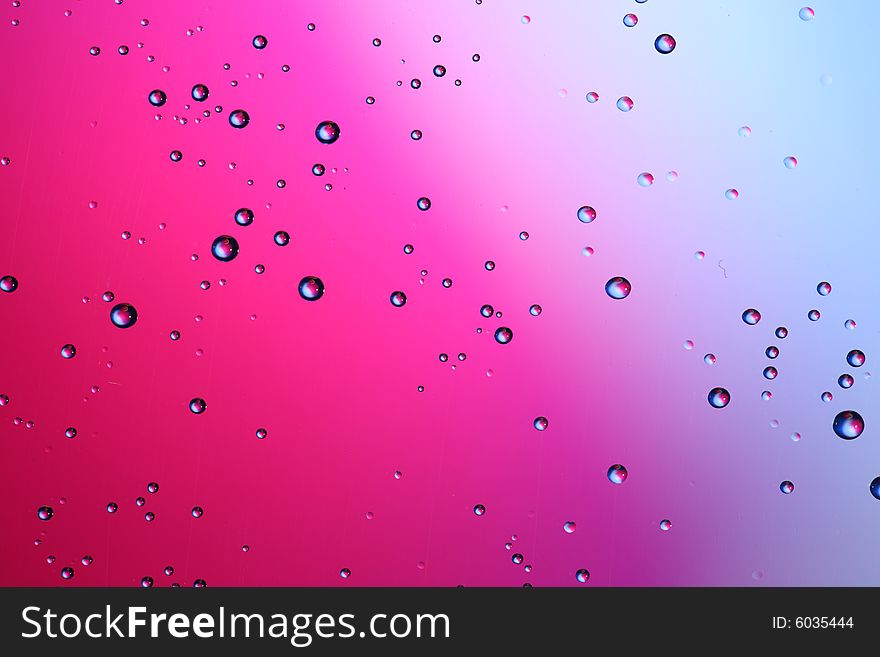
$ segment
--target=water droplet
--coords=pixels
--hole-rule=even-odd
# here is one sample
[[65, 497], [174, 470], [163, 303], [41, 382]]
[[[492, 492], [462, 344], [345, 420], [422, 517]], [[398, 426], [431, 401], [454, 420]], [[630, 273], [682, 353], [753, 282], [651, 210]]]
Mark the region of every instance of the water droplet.
[[422, 131], [417, 129], [411, 132], [411, 139], [418, 141], [422, 138]]
[[616, 484], [623, 484], [629, 474], [627, 470], [622, 464], [615, 464], [610, 466], [607, 472], [607, 476], [610, 482]]
[[730, 188], [725, 191], [725, 197], [729, 200], [734, 200], [738, 198], [739, 194], [738, 190], [734, 188]]
[[448, 278], [444, 278], [441, 283], [443, 287], [448, 289], [452, 287], [453, 283], [452, 279]]
[[426, 197], [420, 197], [417, 201], [417, 206], [419, 210], [423, 211], [427, 211], [431, 206], [431, 200]]
[[483, 317], [490, 318], [494, 313], [494, 307], [488, 304], [486, 304], [480, 307], [480, 313]]
[[626, 96], [622, 96], [616, 101], [616, 105], [619, 110], [623, 112], [628, 112], [633, 109], [634, 105], [633, 101], [630, 97]]
[[788, 156], [783, 159], [783, 163], [785, 167], [789, 169], [793, 169], [797, 167], [798, 162], [797, 158], [793, 156]]
[[338, 140], [340, 133], [340, 129], [339, 125], [331, 121], [323, 121], [316, 126], [315, 134], [318, 141], [324, 144], [331, 144]]
[[521, 18], [521, 22], [526, 25], [530, 23], [531, 22], [531, 18], [527, 15], [523, 15]]
[[720, 387], [717, 387], [710, 390], [708, 394], [708, 401], [711, 406], [715, 408], [723, 408], [727, 406], [731, 399], [730, 393], [724, 388]]
[[197, 415], [206, 412], [207, 405], [204, 399], [196, 397], [192, 399], [189, 403], [189, 408], [192, 413]]
[[695, 344], [693, 340], [688, 339], [684, 341], [682, 347], [686, 350], [691, 350], [694, 348]]
[[798, 14], [800, 19], [803, 21], [810, 21], [814, 18], [815, 14], [814, 10], [810, 7], [806, 6], [800, 9]]
[[11, 293], [15, 291], [18, 287], [18, 279], [11, 275], [7, 275], [0, 278], [0, 290], [7, 293]]
[[595, 91], [591, 91], [586, 94], [586, 101], [592, 104], [598, 102], [599, 98], [599, 94]]
[[446, 73], [446, 67], [442, 65], [436, 65], [433, 69], [433, 73], [437, 78], [443, 77]]
[[563, 524], [563, 529], [565, 533], [569, 534], [573, 534], [576, 530], [576, 523], [573, 521], [568, 521]]
[[221, 235], [214, 239], [211, 248], [212, 255], [218, 260], [222, 262], [228, 262], [236, 258], [239, 252], [239, 246], [238, 242], [234, 237], [227, 235]]
[[711, 353], [709, 353], [704, 356], [704, 362], [708, 365], [714, 365], [717, 361], [717, 359], [715, 355]]
[[346, 579], [350, 577], [351, 573], [350, 569], [346, 568], [342, 568], [339, 573], [341, 578]]
[[242, 109], [236, 109], [231, 112], [228, 119], [231, 126], [237, 129], [243, 129], [249, 124], [250, 118], [248, 112]]
[[629, 296], [631, 289], [631, 284], [626, 278], [617, 276], [609, 279], [605, 285], [606, 294], [611, 298], [617, 300], [621, 300]]
[[761, 315], [759, 311], [753, 308], [749, 308], [742, 313], [742, 320], [748, 325], [755, 325], [761, 320]]
[[118, 510], [118, 504], [114, 502], [109, 502], [106, 506], [106, 508], [107, 512], [112, 514], [117, 512]]
[[478, 504], [473, 507], [473, 511], [476, 516], [482, 516], [484, 515], [486, 511], [486, 507], [482, 504]]
[[833, 396], [831, 392], [826, 391], [822, 393], [820, 397], [823, 402], [828, 403], [832, 401], [833, 400]]
[[832, 290], [830, 283], [824, 281], [817, 284], [817, 292], [822, 296], [826, 296], [830, 294]]
[[861, 415], [857, 411], [848, 410], [842, 411], [835, 416], [833, 423], [833, 430], [839, 437], [845, 440], [851, 440], [860, 436], [864, 430], [865, 424]]
[[178, 150], [174, 150], [170, 152], [169, 157], [173, 162], [178, 162], [182, 160], [182, 156], [183, 156], [182, 152]]
[[298, 286], [298, 291], [301, 298], [307, 301], [318, 301], [324, 294], [325, 289], [323, 282], [318, 277], [308, 276], [301, 279]]
[[69, 343], [62, 346], [61, 351], [61, 356], [66, 359], [72, 359], [76, 354], [76, 347], [72, 344]]
[[786, 338], [788, 335], [788, 328], [781, 326], [775, 329], [775, 334], [777, 338], [782, 339]]
[[596, 219], [597, 215], [596, 211], [590, 206], [585, 205], [580, 207], [577, 212], [577, 217], [581, 222], [586, 224], [590, 223]]
[[519, 565], [520, 564], [524, 561], [524, 558], [522, 554], [518, 553], [514, 553], [511, 558], [512, 563]]
[[494, 339], [500, 344], [506, 344], [510, 342], [513, 337], [513, 333], [511, 329], [507, 327], [499, 327], [494, 334]]
[[285, 231], [278, 230], [274, 235], [273, 239], [276, 245], [281, 246], [285, 246], [289, 244], [290, 240], [290, 235]]
[[860, 367], [864, 364], [866, 359], [865, 355], [863, 351], [856, 349], [852, 349], [846, 356], [846, 360], [849, 365], [853, 367]]
[[849, 330], [853, 330], [856, 328], [856, 324], [855, 320], [849, 319], [847, 320], [846, 320], [844, 324], [845, 328]]
[[194, 506], [191, 511], [191, 515], [195, 518], [200, 518], [203, 516], [204, 512], [201, 506]]
[[83, 566], [89, 566], [93, 563], [94, 559], [91, 555], [84, 555], [81, 559], [80, 561]]
[[71, 579], [74, 575], [74, 569], [70, 567], [66, 567], [61, 570], [61, 575], [63, 579]]
[[147, 490], [149, 493], [154, 494], [158, 492], [159, 488], [159, 487], [158, 483], [154, 482], [150, 482], [147, 486]]
[[770, 346], [766, 347], [765, 354], [768, 358], [773, 359], [777, 358], [779, 354], [779, 350], [777, 346]]
[[669, 54], [676, 48], [676, 40], [670, 34], [661, 34], [655, 39], [654, 46], [657, 51], [662, 54]]
[[261, 50], [265, 48], [268, 44], [268, 40], [265, 36], [261, 35], [255, 35], [252, 41], [254, 48]]
[[254, 214], [252, 210], [248, 208], [241, 208], [236, 211], [234, 215], [234, 219], [237, 224], [241, 226], [248, 226], [252, 224], [254, 219]]
[[198, 102], [203, 102], [208, 99], [209, 95], [209, 90], [207, 86], [203, 84], [197, 84], [192, 87], [191, 93], [192, 99]]
[[407, 298], [404, 292], [400, 291], [394, 291], [390, 296], [390, 300], [393, 306], [397, 307], [401, 307], [405, 305], [407, 301]]
[[644, 172], [637, 175], [637, 181], [640, 186], [647, 187], [653, 185], [654, 181], [654, 176], [650, 173]]
[[779, 487], [781, 492], [786, 495], [791, 494], [794, 490], [794, 484], [790, 481], [786, 480], [781, 483]]
[[541, 306], [537, 304], [532, 304], [529, 309], [529, 313], [533, 316], [537, 316], [541, 315], [542, 311], [542, 307]]
[[91, 48], [90, 46], [89, 53], [93, 56], [97, 56], [100, 54], [101, 50], [100, 48], [96, 46], [92, 46]]
[[154, 582], [152, 577], [146, 576], [142, 578], [141, 583], [141, 587], [144, 588], [150, 588], [152, 587]]
[[144, 517], [147, 522], [152, 522], [155, 518], [155, 513], [151, 512], [146, 512]]
[[47, 521], [51, 520], [54, 515], [54, 511], [51, 507], [47, 506], [40, 506], [37, 511], [37, 516], [39, 520], [43, 521]]
[[777, 368], [770, 366], [764, 368], [762, 373], [764, 377], [769, 380], [772, 380], [776, 378], [778, 374]]
[[539, 416], [534, 419], [533, 424], [534, 428], [539, 431], [543, 431], [547, 429], [549, 425], [549, 422], [547, 418], [543, 416]]
[[150, 104], [156, 107], [159, 107], [165, 104], [167, 100], [167, 96], [163, 90], [157, 89], [153, 89], [148, 95], [148, 100]]
[[871, 481], [869, 488], [871, 495], [880, 501], [880, 475]]
[[137, 311], [133, 305], [125, 303], [120, 303], [112, 306], [110, 313], [110, 318], [113, 325], [119, 328], [126, 329], [131, 327], [138, 321], [138, 315]]
[[814, 322], [819, 320], [821, 316], [821, 314], [817, 309], [813, 309], [808, 312], [808, 318], [810, 321], [814, 321]]
[[848, 389], [852, 387], [854, 383], [854, 379], [851, 375], [847, 374], [841, 374], [838, 379], [838, 383], [841, 388]]

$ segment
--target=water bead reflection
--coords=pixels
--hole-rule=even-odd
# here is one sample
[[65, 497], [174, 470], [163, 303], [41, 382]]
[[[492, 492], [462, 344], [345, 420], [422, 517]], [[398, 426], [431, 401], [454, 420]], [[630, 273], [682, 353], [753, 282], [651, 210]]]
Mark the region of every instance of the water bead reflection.
[[473, 507], [473, 513], [477, 516], [482, 516], [484, 515], [486, 511], [486, 507], [482, 504], [478, 504]]
[[730, 393], [725, 388], [717, 387], [710, 390], [707, 397], [709, 403], [712, 407], [720, 409], [726, 407], [729, 403], [731, 399]]
[[43, 521], [47, 521], [51, 520], [54, 515], [54, 511], [51, 507], [47, 506], [42, 506], [37, 509], [37, 516], [39, 520]]
[[738, 190], [734, 188], [730, 188], [725, 191], [725, 197], [729, 200], [734, 200], [738, 198], [739, 194]]
[[623, 17], [623, 24], [627, 27], [633, 27], [637, 25], [638, 21], [638, 18], [635, 14], [629, 13]]
[[0, 291], [8, 293], [12, 293], [17, 289], [19, 284], [17, 278], [11, 275], [7, 275], [0, 278]]
[[252, 210], [248, 208], [241, 208], [236, 211], [234, 215], [234, 219], [237, 224], [241, 226], [248, 226], [252, 224], [254, 220], [254, 214]]
[[815, 14], [814, 10], [810, 7], [806, 6], [800, 9], [798, 14], [800, 19], [803, 21], [810, 21], [814, 18]]
[[855, 320], [849, 319], [847, 320], [846, 320], [844, 324], [845, 328], [849, 330], [853, 330], [856, 328], [856, 324]]
[[864, 420], [858, 412], [851, 410], [847, 410], [839, 412], [835, 417], [833, 423], [833, 429], [836, 435], [845, 440], [851, 440], [857, 438], [863, 433], [865, 426]]
[[792, 156], [788, 156], [783, 159], [784, 166], [788, 169], [794, 169], [797, 167], [798, 161], [796, 157]]
[[599, 94], [595, 91], [591, 91], [586, 94], [586, 98], [587, 102], [592, 103], [590, 104], [598, 102], [599, 98]]
[[66, 567], [61, 570], [61, 575], [63, 579], [71, 579], [74, 575], [74, 569], [70, 567]]
[[819, 320], [821, 316], [821, 314], [817, 309], [813, 309], [809, 311], [807, 315], [809, 320], [814, 322]]
[[830, 294], [832, 290], [832, 286], [828, 282], [822, 281], [817, 286], [817, 292], [822, 296], [826, 296]]
[[653, 185], [654, 181], [654, 177], [651, 173], [645, 172], [641, 172], [637, 177], [637, 182], [640, 186], [647, 187]]
[[779, 349], [775, 346], [770, 346], [765, 349], [765, 354], [768, 358], [773, 359], [777, 358], [779, 354]]
[[788, 328], [781, 326], [775, 329], [775, 334], [777, 338], [782, 339], [786, 338], [788, 335]]
[[791, 494], [794, 490], [794, 484], [790, 481], [786, 480], [781, 483], [779, 487], [781, 492], [784, 494]]
[[249, 124], [250, 118], [249, 113], [242, 109], [236, 109], [229, 114], [229, 124], [234, 128], [239, 129], [243, 129]]
[[192, 517], [197, 519], [202, 517], [204, 513], [203, 509], [199, 506], [196, 506], [192, 508], [191, 513]]
[[541, 315], [542, 311], [542, 307], [541, 306], [537, 304], [532, 304], [529, 309], [529, 313], [533, 316], [537, 316]]
[[764, 378], [769, 379], [767, 380], [772, 380], [776, 378], [778, 374], [777, 368], [771, 366], [767, 366], [769, 367], [764, 368], [763, 373]]
[[443, 77], [446, 73], [446, 67], [442, 65], [436, 65], [433, 69], [433, 74], [437, 77]]
[[209, 95], [209, 90], [207, 86], [203, 84], [197, 84], [192, 87], [191, 93], [192, 99], [198, 102], [203, 102], [208, 99]]
[[167, 100], [167, 96], [164, 91], [159, 89], [155, 89], [148, 94], [148, 100], [150, 104], [156, 107], [160, 107], [165, 104]]
[[429, 198], [425, 197], [420, 197], [417, 201], [417, 206], [419, 210], [424, 211], [429, 210], [431, 206], [431, 202]]
[[324, 294], [325, 289], [323, 282], [319, 278], [311, 276], [307, 276], [302, 278], [298, 285], [298, 291], [301, 298], [310, 302], [319, 300]]
[[833, 396], [831, 392], [827, 391], [826, 391], [821, 394], [820, 398], [823, 402], [828, 403], [829, 403], [833, 400]]
[[69, 343], [62, 346], [61, 351], [61, 356], [66, 359], [72, 359], [76, 354], [76, 347], [72, 344]]
[[261, 35], [257, 35], [253, 37], [252, 43], [254, 47], [259, 50], [266, 48], [268, 41], [267, 37]]
[[207, 405], [205, 400], [197, 397], [192, 399], [189, 403], [189, 408], [192, 413], [198, 415], [203, 413], [206, 411]]
[[669, 54], [676, 48], [676, 40], [670, 34], [661, 34], [655, 38], [654, 46], [657, 52], [663, 54]]
[[484, 264], [484, 268], [488, 271], [493, 271], [495, 268], [496, 264], [495, 262], [491, 260], [487, 260]]
[[494, 313], [494, 307], [488, 304], [486, 304], [480, 307], [480, 313], [483, 317], [490, 318]]
[[672, 528], [672, 524], [670, 520], [668, 519], [664, 519], [659, 522], [659, 527], [661, 531], [668, 531]]
[[396, 307], [401, 307], [405, 305], [407, 301], [407, 298], [404, 292], [400, 291], [394, 291], [390, 296], [390, 300], [392, 305]]
[[563, 529], [565, 533], [569, 534], [573, 534], [576, 530], [576, 523], [573, 521], [568, 521], [563, 524]]
[[174, 150], [169, 154], [169, 158], [174, 162], [178, 162], [182, 160], [182, 152], [179, 150]]
[[507, 327], [499, 327], [494, 334], [494, 338], [497, 343], [502, 344], [507, 344], [511, 341], [513, 337], [513, 333], [511, 329]]
[[761, 317], [760, 312], [755, 309], [751, 308], [746, 310], [742, 313], [742, 319], [746, 324], [751, 325], [756, 325], [760, 321]]
[[523, 563], [524, 559], [523, 555], [519, 553], [514, 553], [511, 558], [512, 563], [518, 565]]
[[715, 355], [711, 353], [709, 353], [704, 356], [704, 362], [708, 365], [714, 365], [717, 361], [717, 359]]
[[533, 424], [534, 428], [539, 431], [543, 431], [547, 429], [549, 425], [549, 422], [547, 418], [543, 416], [539, 416], [534, 419]]
[[323, 121], [316, 126], [315, 135], [319, 142], [326, 144], [332, 144], [337, 141], [341, 133], [340, 128], [337, 124], [331, 121]]
[[766, 391], [766, 390], [761, 392], [761, 399], [765, 401], [767, 401], [771, 400], [773, 396], [771, 391]]
[[597, 214], [595, 210], [590, 206], [584, 205], [579, 208], [577, 212], [577, 217], [581, 222], [586, 224], [590, 223], [596, 219]]
[[857, 349], [853, 349], [846, 355], [846, 360], [849, 365], [853, 367], [860, 367], [864, 364], [866, 359], [865, 355], [862, 351]]
[[227, 235], [220, 235], [212, 241], [211, 250], [213, 257], [222, 262], [228, 262], [236, 258], [239, 252], [239, 245], [237, 241], [234, 237]]
[[869, 486], [869, 490], [872, 496], [876, 499], [880, 500], [880, 476], [874, 478], [871, 482]]
[[628, 112], [632, 110], [634, 106], [634, 102], [630, 97], [626, 96], [622, 96], [616, 101], [616, 105], [619, 110], [623, 112]]
[[614, 464], [608, 468], [607, 477], [610, 482], [614, 484], [623, 484], [629, 474], [627, 470], [622, 464]]
[[577, 582], [581, 583], [585, 583], [590, 579], [590, 574], [588, 570], [584, 568], [577, 570], [575, 574]]
[[622, 300], [629, 296], [631, 289], [631, 284], [626, 278], [618, 276], [609, 279], [605, 285], [605, 293], [611, 298], [617, 300]]
[[288, 245], [290, 241], [290, 235], [285, 231], [278, 231], [273, 235], [273, 240], [275, 244], [282, 247]]

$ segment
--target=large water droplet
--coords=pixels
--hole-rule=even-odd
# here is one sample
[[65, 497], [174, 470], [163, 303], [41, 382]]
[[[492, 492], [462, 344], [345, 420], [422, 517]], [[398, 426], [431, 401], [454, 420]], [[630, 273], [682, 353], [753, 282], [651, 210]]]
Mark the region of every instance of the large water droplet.
[[751, 308], [746, 310], [742, 313], [742, 319], [746, 324], [751, 325], [756, 325], [760, 321], [761, 317], [760, 312], [755, 309]]
[[156, 107], [160, 107], [166, 103], [167, 99], [165, 92], [159, 89], [155, 89], [149, 93], [148, 98], [150, 104]]
[[880, 475], [871, 481], [869, 488], [871, 495], [880, 501]]
[[864, 420], [858, 412], [851, 410], [847, 410], [839, 412], [835, 417], [833, 423], [833, 430], [839, 437], [845, 440], [851, 440], [857, 438], [863, 433], [865, 426]]
[[54, 511], [51, 507], [47, 506], [40, 506], [37, 511], [37, 517], [42, 521], [46, 521], [51, 520], [54, 515]]
[[197, 397], [192, 399], [189, 404], [190, 411], [194, 414], [201, 414], [206, 411], [207, 405], [205, 400]]
[[500, 344], [506, 344], [510, 342], [513, 337], [513, 333], [511, 329], [507, 327], [499, 327], [494, 334], [494, 339]]
[[222, 262], [227, 262], [236, 258], [239, 252], [239, 246], [238, 242], [234, 237], [227, 235], [221, 235], [214, 239], [211, 248], [212, 255], [218, 260]]
[[585, 583], [590, 579], [590, 574], [588, 570], [583, 568], [576, 571], [576, 580], [580, 583]]
[[623, 112], [629, 112], [634, 106], [634, 102], [630, 97], [626, 96], [622, 96], [616, 101], [616, 105], [619, 110]]
[[396, 307], [401, 307], [405, 305], [407, 301], [407, 298], [405, 293], [401, 291], [394, 291], [390, 296], [390, 300], [392, 304]]
[[267, 37], [261, 35], [257, 35], [253, 37], [252, 43], [254, 47], [259, 50], [266, 48], [268, 41]]
[[595, 210], [590, 206], [584, 205], [579, 208], [577, 212], [577, 218], [583, 223], [590, 223], [596, 219], [597, 214]]
[[781, 483], [779, 487], [781, 492], [787, 495], [792, 493], [795, 488], [794, 484], [790, 481], [786, 480]]
[[202, 84], [197, 84], [192, 87], [191, 93], [192, 99], [198, 102], [203, 102], [208, 99], [209, 95], [209, 89], [206, 85]]
[[319, 278], [311, 276], [303, 277], [298, 285], [298, 291], [302, 299], [309, 301], [318, 301], [323, 295], [325, 290], [323, 282]]
[[617, 276], [612, 278], [606, 283], [605, 288], [606, 293], [611, 299], [620, 300], [628, 297], [631, 291], [631, 284], [626, 278]]
[[61, 356], [66, 359], [72, 359], [76, 354], [76, 347], [72, 344], [69, 343], [62, 346], [61, 351]]
[[657, 36], [654, 43], [655, 49], [662, 54], [669, 54], [676, 48], [676, 40], [669, 34], [662, 34]]
[[324, 121], [319, 123], [315, 131], [315, 134], [318, 141], [324, 144], [332, 144], [340, 137], [340, 127], [335, 123], [331, 121]]
[[618, 484], [623, 484], [629, 474], [627, 470], [622, 464], [615, 464], [610, 466], [607, 472], [607, 476], [611, 483]]
[[708, 394], [708, 401], [711, 406], [715, 408], [723, 408], [727, 406], [731, 399], [730, 393], [725, 388], [717, 387], [710, 390]]
[[15, 277], [10, 275], [7, 275], [0, 278], [0, 290], [7, 293], [11, 293], [15, 291], [18, 287], [18, 281]]
[[539, 431], [543, 431], [547, 429], [549, 425], [549, 422], [547, 418], [543, 416], [539, 416], [533, 421], [533, 425], [535, 429]]
[[249, 124], [250, 118], [249, 113], [242, 109], [236, 109], [230, 113], [228, 121], [232, 127], [238, 129], [242, 129]]
[[866, 359], [865, 355], [862, 351], [857, 349], [853, 349], [846, 355], [846, 360], [849, 365], [853, 367], [860, 367], [864, 364]]

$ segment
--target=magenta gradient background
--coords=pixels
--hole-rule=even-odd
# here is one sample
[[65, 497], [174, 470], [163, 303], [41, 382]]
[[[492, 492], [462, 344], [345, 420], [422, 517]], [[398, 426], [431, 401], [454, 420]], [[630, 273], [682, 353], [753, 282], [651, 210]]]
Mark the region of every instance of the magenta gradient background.
[[[851, 391], [835, 387], [849, 348], [876, 353], [879, 311], [860, 286], [880, 275], [874, 257], [853, 257], [853, 243], [876, 255], [878, 206], [871, 169], [878, 76], [861, 50], [872, 39], [863, 2], [826, 3], [809, 24], [797, 19], [798, 3], [594, 2], [186, 2], [163, 0], [26, 1], [1, 9], [0, 48], [5, 76], [0, 153], [12, 162], [1, 169], [0, 273], [18, 277], [19, 290], [1, 296], [0, 390], [12, 400], [0, 410], [2, 585], [135, 586], [148, 574], [160, 586], [202, 578], [210, 585], [576, 585], [575, 570], [589, 568], [590, 586], [880, 584], [880, 505], [866, 491], [880, 467], [872, 423], [877, 397], [861, 370]], [[842, 442], [829, 429], [837, 410], [860, 409], [869, 428], [858, 441]], [[111, 326], [104, 290], [137, 307], [139, 323], [125, 332]], [[220, 233], [237, 236], [242, 252], [231, 264], [214, 261], [208, 247]], [[299, 299], [295, 285], [306, 274], [322, 278], [327, 294], [315, 304]], [[330, 147], [316, 142], [314, 127], [327, 118], [341, 125], [341, 138]], [[616, 274], [633, 281], [631, 297], [613, 302], [602, 288]], [[761, 379], [766, 345], [780, 344], [779, 380]], [[708, 407], [705, 393], [716, 384], [729, 388], [734, 400], [723, 412]], [[668, 57], [653, 51], [660, 32], [674, 33], [680, 46]], [[604, 473], [620, 461], [631, 473], [623, 486], [610, 485]], [[246, 130], [231, 129], [227, 114], [240, 106], [252, 116]], [[251, 207], [257, 219], [245, 229], [232, 221], [238, 207]], [[580, 205], [595, 206], [599, 218], [587, 226], [575, 219]], [[154, 87], [166, 91], [169, 103], [156, 110], [145, 98]], [[205, 104], [191, 102], [189, 91], [198, 82], [212, 90]], [[491, 335], [502, 324], [515, 331], [511, 344], [497, 345]], [[765, 315], [755, 328], [738, 319], [752, 305]], [[198, 395], [209, 403], [202, 417], [186, 407]], [[613, 102], [626, 93], [636, 109], [622, 114]], [[279, 228], [293, 236], [285, 249], [271, 241]], [[480, 317], [484, 302], [503, 312], [503, 319]], [[387, 300], [398, 288], [409, 296], [402, 309]], [[654, 172], [652, 188], [635, 184], [640, 171]], [[43, 503], [56, 510], [49, 523], [35, 517]], [[79, 350], [72, 361], [58, 355], [67, 341]], [[819, 280], [832, 281], [832, 296], [816, 295]], [[792, 330], [786, 342], [772, 338], [779, 323]], [[783, 478], [796, 482], [793, 496], [778, 493]], [[620, 19], [631, 10], [641, 18], [631, 30]], [[550, 418], [547, 432], [531, 427], [539, 414]], [[250, 45], [256, 33], [270, 40], [262, 52]], [[789, 172], [781, 158], [794, 154], [801, 164]], [[419, 196], [432, 198], [428, 213], [415, 208]], [[805, 318], [813, 306], [824, 314], [815, 325]], [[310, 174], [316, 161], [328, 167], [323, 178]], [[722, 195], [729, 186], [741, 190], [735, 203]], [[77, 572], [69, 582], [58, 574], [68, 564]], [[832, 405], [818, 401], [826, 388], [836, 395]]]

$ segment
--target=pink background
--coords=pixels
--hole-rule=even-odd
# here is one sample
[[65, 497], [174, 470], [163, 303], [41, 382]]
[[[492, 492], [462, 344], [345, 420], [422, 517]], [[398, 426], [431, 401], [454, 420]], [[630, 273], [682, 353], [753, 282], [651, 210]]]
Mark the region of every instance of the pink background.
[[[591, 585], [775, 585], [880, 583], [878, 504], [866, 487], [880, 471], [870, 412], [878, 399], [860, 370], [850, 391], [835, 387], [848, 349], [858, 346], [871, 358], [880, 314], [860, 286], [879, 275], [872, 147], [876, 72], [859, 46], [872, 38], [855, 2], [819, 8], [810, 24], [797, 19], [798, 4], [743, 2], [731, 8], [691, 2], [300, 2], [24, 1], [0, 8], [3, 85], [0, 183], [0, 275], [15, 274], [20, 289], [0, 296], [0, 391], [12, 400], [0, 409], [2, 585], [138, 585], [145, 575], [161, 586], [203, 578], [210, 585], [576, 585], [575, 570], [588, 568]], [[859, 408], [869, 425], [862, 439], [844, 444], [829, 430], [836, 411]], [[111, 325], [104, 291], [137, 307], [139, 322], [126, 331]], [[232, 263], [214, 261], [209, 245], [220, 234], [235, 235], [242, 251]], [[310, 274], [323, 279], [327, 294], [314, 304], [300, 300], [295, 285]], [[618, 274], [631, 280], [634, 292], [623, 302], [607, 298], [603, 283]], [[342, 137], [332, 146], [317, 142], [314, 127], [325, 119], [339, 123]], [[768, 344], [780, 344], [779, 380], [761, 379]], [[734, 397], [723, 412], [708, 407], [705, 393], [720, 384]], [[653, 39], [666, 31], [680, 44], [668, 57], [653, 51]], [[612, 486], [604, 473], [615, 462], [630, 470], [624, 485]], [[250, 126], [234, 131], [226, 118], [238, 107], [250, 112]], [[765, 319], [749, 328], [738, 318], [745, 307], [759, 307]], [[252, 207], [256, 221], [243, 229], [232, 220], [238, 207]], [[210, 87], [209, 101], [195, 104], [188, 94], [196, 82]], [[498, 325], [513, 328], [514, 341], [501, 346], [491, 338]], [[580, 224], [575, 212], [584, 203], [597, 209], [596, 222]], [[145, 98], [154, 87], [166, 91], [168, 104], [154, 109]], [[208, 401], [205, 415], [188, 412], [193, 396]], [[628, 114], [613, 105], [624, 93], [636, 102]], [[403, 309], [388, 302], [394, 289], [408, 294]], [[271, 241], [278, 229], [293, 237], [285, 249]], [[820, 279], [835, 285], [829, 298], [814, 292]], [[485, 302], [504, 314], [502, 319], [479, 316]], [[641, 171], [654, 172], [652, 188], [635, 184]], [[772, 338], [779, 323], [792, 330], [784, 343]], [[56, 511], [48, 523], [35, 516], [44, 503]], [[58, 354], [68, 341], [78, 348], [72, 361]], [[631, 10], [641, 18], [631, 30], [620, 19]], [[780, 495], [782, 479], [795, 481], [795, 494]], [[537, 415], [550, 419], [545, 433], [531, 427]], [[780, 161], [794, 153], [801, 163], [791, 172]], [[268, 36], [266, 50], [250, 45], [255, 34]], [[427, 213], [415, 208], [421, 195], [433, 200]], [[860, 322], [856, 334], [842, 328], [849, 316]], [[822, 390], [834, 390], [832, 406], [818, 401]], [[741, 190], [735, 203], [723, 198], [728, 186]], [[823, 310], [821, 323], [805, 319], [813, 307]]]

